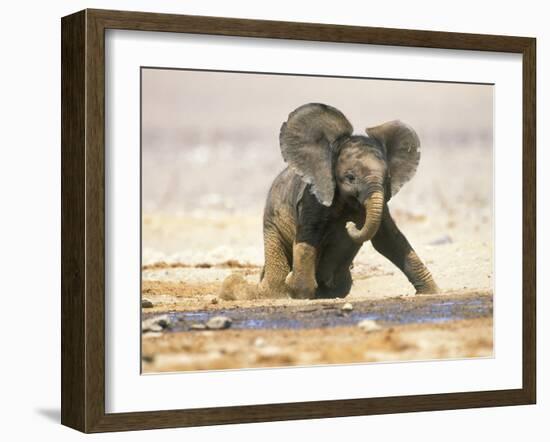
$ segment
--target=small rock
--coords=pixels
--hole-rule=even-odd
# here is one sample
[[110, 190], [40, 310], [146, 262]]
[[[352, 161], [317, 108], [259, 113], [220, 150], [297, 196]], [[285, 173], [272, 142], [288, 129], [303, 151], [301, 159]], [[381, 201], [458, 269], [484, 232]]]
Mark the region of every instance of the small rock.
[[145, 319], [142, 323], [142, 332], [158, 332], [162, 331], [170, 326], [170, 318], [166, 315], [161, 315]]
[[147, 299], [143, 298], [141, 302], [142, 309], [143, 308], [150, 308], [154, 307], [154, 306], [153, 302]]
[[214, 296], [211, 300], [211, 304], [218, 304], [219, 302], [219, 301], [218, 297]]
[[448, 235], [444, 235], [430, 242], [429, 245], [434, 246], [449, 244], [453, 243], [453, 242], [452, 238]]
[[253, 345], [256, 347], [264, 347], [266, 344], [266, 340], [261, 337], [257, 337], [254, 341]]
[[159, 332], [163, 330], [163, 327], [158, 324], [150, 323], [143, 324], [142, 322], [142, 332]]
[[205, 324], [199, 323], [195, 323], [190, 326], [191, 331], [192, 330], [203, 330], [207, 329], [207, 326]]
[[364, 319], [357, 324], [358, 327], [367, 332], [370, 332], [380, 330], [381, 328], [374, 320]]
[[341, 308], [342, 311], [345, 312], [351, 312], [353, 309], [353, 305], [351, 303], [347, 302], [348, 303], [343, 304]]
[[164, 335], [163, 334], [163, 333], [159, 331], [159, 332], [148, 331], [144, 331], [142, 336], [143, 336], [144, 339], [153, 338], [158, 338]]
[[282, 349], [276, 346], [268, 346], [263, 348], [257, 353], [260, 357], [269, 359], [278, 357], [284, 353]]
[[232, 321], [229, 317], [223, 316], [214, 316], [207, 321], [206, 326], [208, 329], [215, 330], [219, 330], [226, 329], [230, 327], [232, 323]]

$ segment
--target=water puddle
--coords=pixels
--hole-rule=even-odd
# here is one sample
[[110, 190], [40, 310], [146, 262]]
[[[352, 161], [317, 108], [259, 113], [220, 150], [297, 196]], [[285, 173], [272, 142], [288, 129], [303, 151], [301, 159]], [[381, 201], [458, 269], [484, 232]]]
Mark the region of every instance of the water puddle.
[[[193, 325], [206, 323], [213, 316], [226, 316], [232, 319], [231, 329], [308, 329], [356, 325], [360, 320], [368, 319], [387, 324], [440, 323], [456, 320], [492, 316], [493, 302], [491, 295], [478, 297], [456, 298], [450, 300], [443, 300], [439, 297], [429, 298], [418, 298], [413, 301], [394, 299], [354, 302], [352, 312], [342, 313], [340, 304], [318, 304], [294, 306], [290, 305], [270, 307], [235, 308], [185, 312], [169, 312], [170, 324], [169, 331], [190, 331]], [[156, 315], [144, 314], [143, 320]]]

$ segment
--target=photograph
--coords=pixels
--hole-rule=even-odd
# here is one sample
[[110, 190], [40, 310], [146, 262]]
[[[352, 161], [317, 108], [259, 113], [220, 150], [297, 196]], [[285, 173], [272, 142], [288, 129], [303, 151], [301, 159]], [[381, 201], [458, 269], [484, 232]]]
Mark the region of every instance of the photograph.
[[493, 124], [494, 84], [488, 84], [185, 69], [141, 67], [141, 365], [143, 374], [190, 371], [423, 361], [493, 357]]

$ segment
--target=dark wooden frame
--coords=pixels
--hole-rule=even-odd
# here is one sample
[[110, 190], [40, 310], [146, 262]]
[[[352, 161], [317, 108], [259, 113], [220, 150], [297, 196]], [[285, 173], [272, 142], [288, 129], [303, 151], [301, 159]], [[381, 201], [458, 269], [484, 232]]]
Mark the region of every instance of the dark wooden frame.
[[[536, 400], [536, 105], [536, 42], [535, 38], [316, 24], [100, 10], [85, 10], [62, 18], [62, 340], [62, 423], [84, 432], [96, 432], [333, 417], [526, 404], [534, 404]], [[523, 59], [523, 385], [521, 389], [293, 403], [109, 414], [105, 411], [105, 303], [104, 299], [105, 203], [105, 88], [104, 79], [105, 29], [118, 29], [318, 41], [519, 53]]]

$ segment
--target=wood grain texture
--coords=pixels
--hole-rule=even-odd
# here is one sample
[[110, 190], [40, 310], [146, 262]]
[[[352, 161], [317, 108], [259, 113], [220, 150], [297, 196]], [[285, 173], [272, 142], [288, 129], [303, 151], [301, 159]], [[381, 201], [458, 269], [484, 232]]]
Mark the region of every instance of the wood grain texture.
[[180, 32], [202, 34], [252, 37], [330, 42], [437, 48], [484, 51], [514, 52], [521, 53], [530, 39], [523, 37], [460, 33], [369, 27], [261, 20], [151, 13], [102, 10], [87, 10], [94, 18], [101, 21], [106, 29], [121, 29], [166, 32]]
[[62, 61], [61, 74], [62, 129], [61, 134], [62, 147], [61, 168], [61, 230], [62, 234], [61, 297], [61, 312], [62, 328], [61, 339], [62, 359], [61, 364], [62, 386], [62, 395], [61, 420], [63, 424], [79, 429], [85, 428], [85, 407], [86, 403], [84, 375], [85, 371], [85, 283], [85, 205], [84, 190], [85, 162], [84, 158], [85, 148], [85, 63], [83, 50], [85, 38], [85, 12], [79, 12], [63, 19], [61, 57]]
[[523, 54], [523, 207], [523, 344], [523, 388], [531, 403], [536, 403], [536, 39], [531, 39], [524, 49]]
[[[62, 18], [62, 423], [85, 432], [113, 431], [332, 417], [527, 404], [535, 403], [536, 394], [536, 355], [535, 351], [536, 279], [536, 235], [535, 74], [535, 42], [532, 38], [298, 23], [99, 10], [87, 10]], [[346, 400], [111, 414], [105, 414], [105, 87], [105, 61], [104, 34], [106, 29], [119, 29], [317, 41], [521, 53], [523, 57], [523, 383], [522, 389]]]
[[100, 20], [93, 19], [93, 14], [86, 10], [86, 43], [85, 47], [86, 61], [86, 151], [85, 155], [86, 165], [85, 195], [86, 199], [86, 323], [86, 369], [85, 378], [87, 395], [86, 400], [86, 431], [91, 431], [101, 420], [105, 413], [105, 90], [104, 77], [105, 67], [104, 28]]

